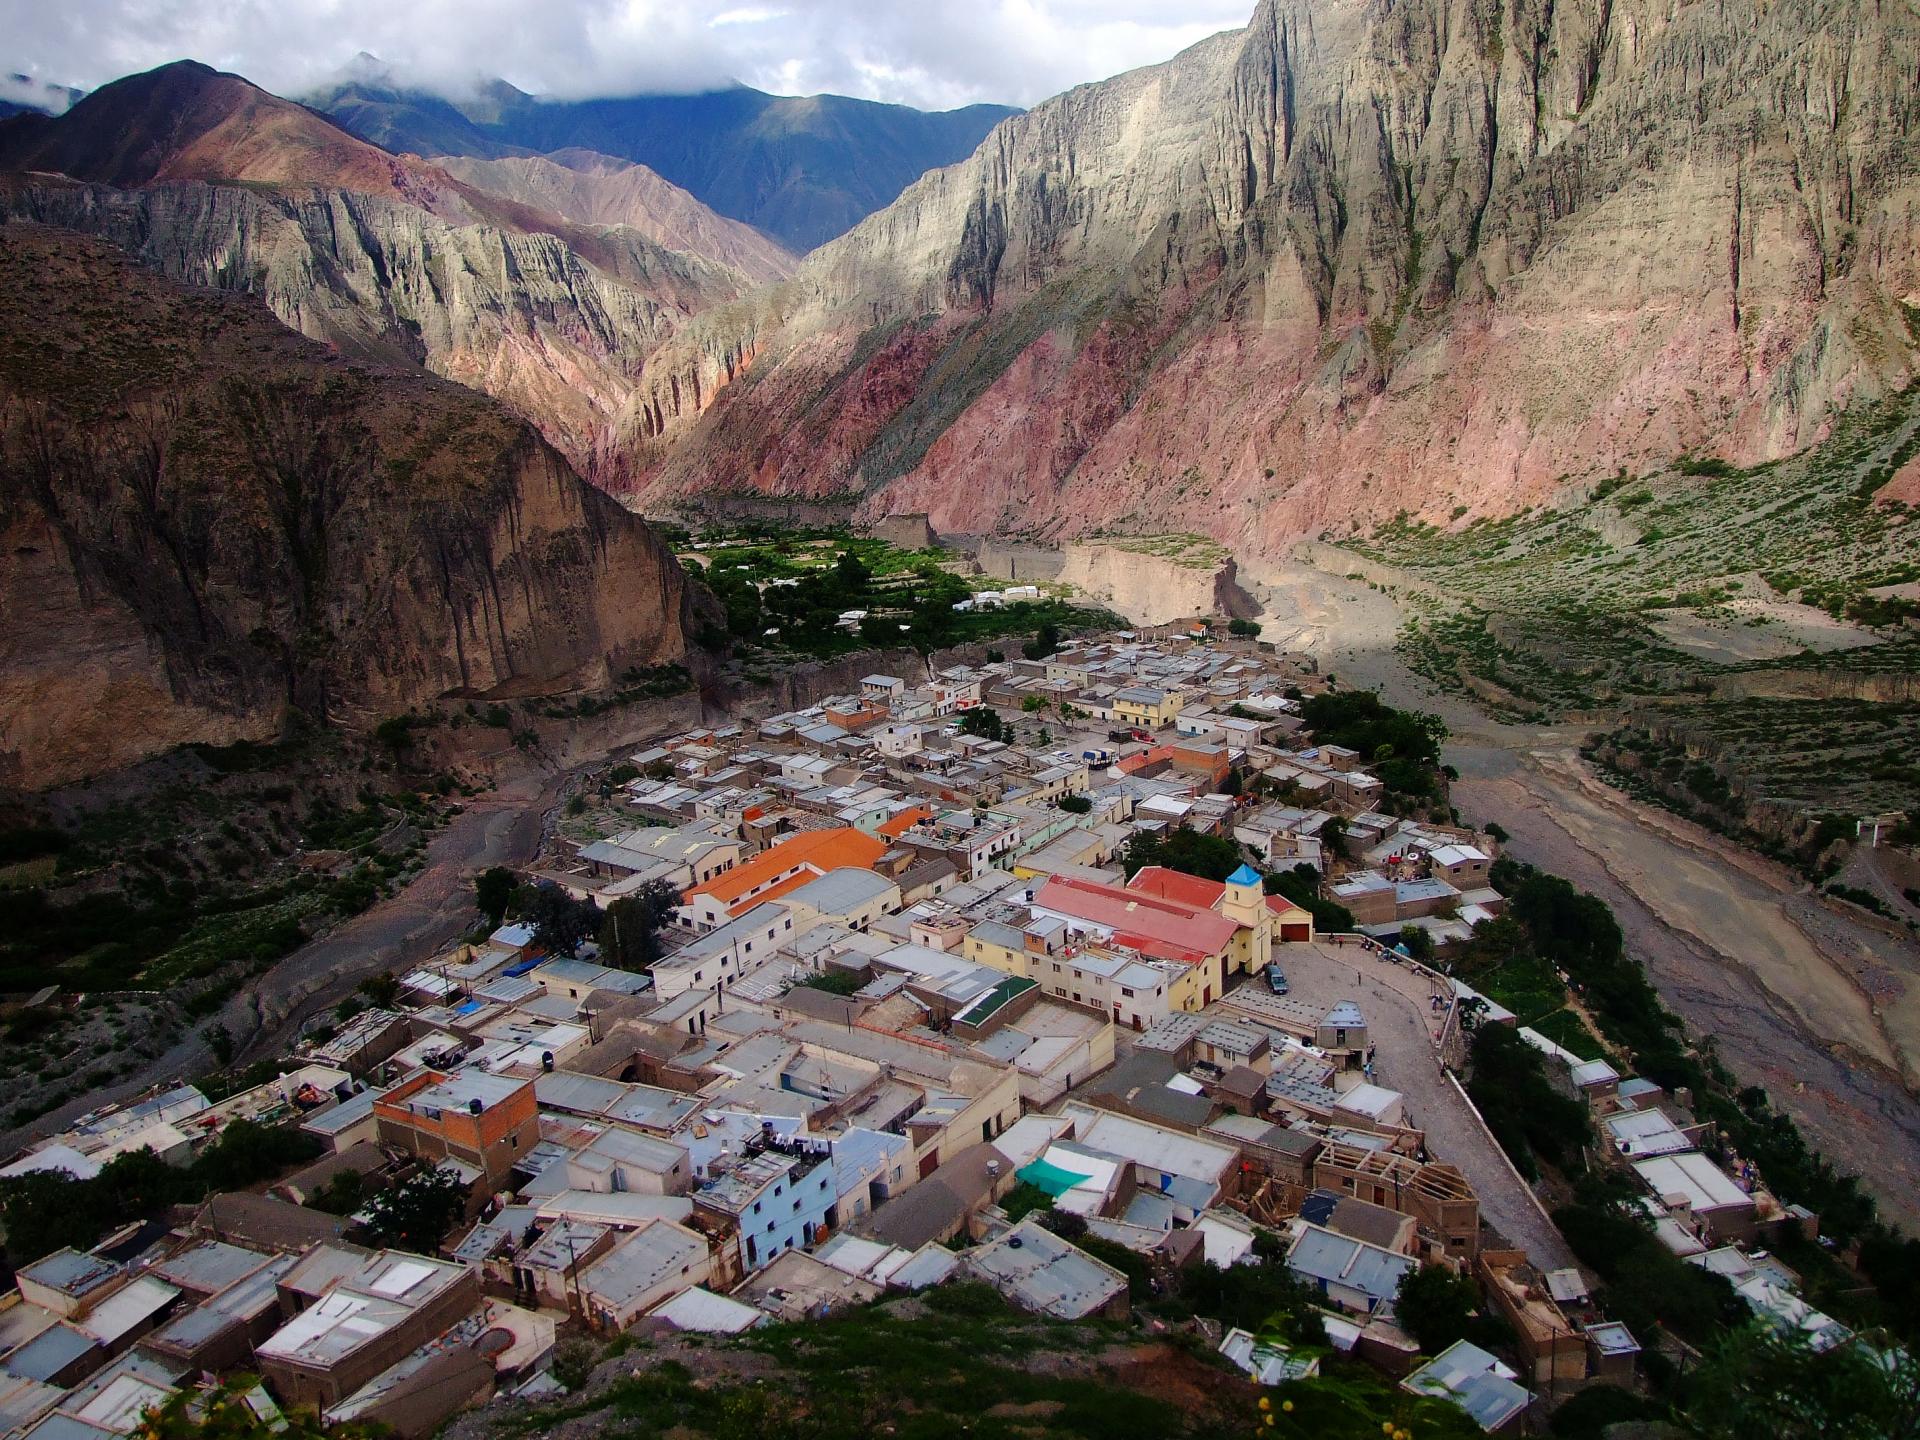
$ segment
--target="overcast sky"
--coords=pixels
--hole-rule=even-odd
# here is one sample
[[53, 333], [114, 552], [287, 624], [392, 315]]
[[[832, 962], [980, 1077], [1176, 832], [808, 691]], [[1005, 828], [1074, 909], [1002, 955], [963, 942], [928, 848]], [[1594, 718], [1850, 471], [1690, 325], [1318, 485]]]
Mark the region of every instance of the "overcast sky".
[[987, 100], [1028, 106], [1075, 84], [1162, 60], [1211, 33], [1245, 24], [1255, 0], [766, 0], [720, 0], [712, 5], [675, 0], [0, 0], [0, 74], [19, 70], [39, 82], [92, 88], [119, 76], [185, 57], [237, 72], [282, 94], [301, 94], [339, 74], [360, 51], [374, 54], [420, 84], [446, 92], [496, 74], [531, 92], [569, 97], [706, 89], [734, 79], [780, 94], [838, 93], [939, 109]]

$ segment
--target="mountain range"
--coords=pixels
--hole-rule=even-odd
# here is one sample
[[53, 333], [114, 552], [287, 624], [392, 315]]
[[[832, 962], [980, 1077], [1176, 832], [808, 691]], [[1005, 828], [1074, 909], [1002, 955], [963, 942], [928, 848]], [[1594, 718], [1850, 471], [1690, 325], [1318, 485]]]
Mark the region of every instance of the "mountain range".
[[[1221, 33], [1167, 62], [1089, 85], [987, 127], [959, 162], [921, 173], [935, 132], [973, 143], [922, 115], [751, 93], [545, 106], [505, 86], [459, 104], [379, 89], [368, 77], [323, 98], [328, 114], [188, 61], [108, 84], [57, 116], [22, 114], [0, 121], [0, 231], [12, 248], [13, 308], [2, 356], [19, 395], [8, 477], [43, 473], [14, 567], [13, 614], [34, 596], [72, 593], [62, 625], [70, 638], [86, 616], [143, 646], [151, 734], [186, 734], [191, 716], [262, 716], [267, 678], [299, 696], [313, 683], [225, 653], [198, 670], [195, 604], [144, 592], [99, 609], [100, 576], [121, 568], [169, 581], [163, 514], [123, 482], [105, 501], [88, 446], [33, 473], [33, 426], [19, 420], [55, 404], [35, 385], [38, 291], [102, 317], [103, 344], [170, 355], [170, 330], [201, 303], [241, 306], [256, 296], [278, 320], [367, 376], [411, 376], [412, 389], [367, 381], [337, 392], [350, 419], [367, 385], [415, 398], [391, 435], [441, 436], [450, 400], [429, 374], [491, 395], [539, 435], [501, 431], [505, 413], [474, 399], [456, 428], [495, 435], [474, 452], [491, 476], [525, 473], [588, 518], [609, 525], [598, 497], [580, 500], [576, 474], [649, 513], [799, 499], [861, 520], [925, 512], [942, 531], [1058, 537], [1184, 529], [1213, 537], [1243, 557], [1274, 557], [1312, 534], [1350, 534], [1401, 514], [1461, 526], [1585, 492], [1686, 457], [1752, 464], [1814, 446], [1840, 414], [1920, 380], [1920, 17], [1835, 0], [1261, 0], [1245, 29]], [[486, 690], [527, 676], [583, 673], [585, 652], [451, 681], [439, 640], [396, 664], [418, 687], [324, 673], [357, 714], [437, 687]], [[35, 717], [65, 689], [22, 638], [0, 659], [0, 750], [55, 746]], [[675, 177], [737, 184], [740, 203], [857, 224], [801, 258]], [[680, 642], [676, 574], [637, 538], [596, 597], [636, 584], [668, 650]], [[415, 497], [404, 483], [366, 491], [357, 542], [371, 553], [415, 553]], [[216, 345], [193, 349], [193, 365], [163, 372], [218, 416], [233, 384]], [[114, 523], [45, 576], [20, 559], [89, 532], [64, 516]], [[43, 256], [24, 237], [64, 230], [125, 250], [176, 288], [69, 234]], [[130, 412], [123, 401], [63, 423], [112, 437]], [[154, 297], [124, 319], [111, 315], [115, 291]], [[16, 775], [66, 773], [58, 760], [14, 761]], [[862, 171], [865, 199], [840, 186], [835, 165]], [[118, 527], [153, 528], [140, 558]]]
[[103, 86], [56, 118], [26, 114], [0, 123], [1, 213], [103, 235], [179, 280], [258, 294], [287, 325], [348, 355], [424, 368], [500, 398], [538, 425], [549, 440], [583, 464], [627, 399], [651, 350], [691, 317], [791, 271], [793, 257], [755, 230], [716, 214], [641, 167], [595, 158], [525, 164], [487, 190], [419, 157], [397, 156], [350, 135], [317, 113], [202, 65], [183, 62]]
[[597, 462], [600, 478], [659, 508], [717, 489], [828, 500], [864, 517], [926, 511], [941, 530], [1072, 536], [1100, 529], [1204, 532], [1244, 553], [1279, 553], [1301, 535], [1358, 530], [1403, 511], [1444, 525], [1548, 502], [1571, 486], [1700, 454], [1757, 463], [1815, 443], [1841, 409], [1914, 383], [1920, 295], [1920, 150], [1914, 145], [1920, 20], [1909, 7], [1862, 7], [1823, 0], [1575, 3], [1529, 0], [1493, 10], [1462, 0], [1262, 0], [1248, 28], [1208, 39], [1168, 63], [1077, 89], [1002, 123], [966, 163], [922, 177], [892, 205], [805, 259], [791, 280], [704, 315], [656, 352]]
[[1017, 111], [984, 103], [942, 113], [839, 96], [779, 97], [741, 85], [706, 93], [556, 101], [535, 98], [502, 81], [492, 81], [471, 98], [452, 100], [398, 85], [378, 61], [363, 56], [353, 78], [308, 98], [353, 133], [394, 152], [493, 159], [582, 149], [643, 164], [723, 215], [751, 224], [799, 253], [843, 234], [864, 217], [887, 205], [927, 170], [963, 161], [998, 122]]

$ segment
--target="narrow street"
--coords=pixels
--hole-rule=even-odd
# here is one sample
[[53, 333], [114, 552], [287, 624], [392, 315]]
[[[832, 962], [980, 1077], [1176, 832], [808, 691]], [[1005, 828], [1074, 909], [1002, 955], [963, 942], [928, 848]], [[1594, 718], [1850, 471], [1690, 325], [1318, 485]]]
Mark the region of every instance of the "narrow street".
[[1359, 946], [1287, 945], [1281, 953], [1295, 996], [1330, 1005], [1342, 1000], [1355, 1000], [1367, 1020], [1375, 1051], [1375, 1081], [1404, 1095], [1407, 1123], [1427, 1132], [1429, 1153], [1459, 1168], [1476, 1191], [1484, 1220], [1508, 1239], [1524, 1246], [1541, 1269], [1573, 1265], [1571, 1251], [1498, 1147], [1463, 1094], [1449, 1081], [1435, 1056], [1430, 1037], [1433, 1018], [1426, 999], [1427, 988], [1403, 968], [1377, 958]]

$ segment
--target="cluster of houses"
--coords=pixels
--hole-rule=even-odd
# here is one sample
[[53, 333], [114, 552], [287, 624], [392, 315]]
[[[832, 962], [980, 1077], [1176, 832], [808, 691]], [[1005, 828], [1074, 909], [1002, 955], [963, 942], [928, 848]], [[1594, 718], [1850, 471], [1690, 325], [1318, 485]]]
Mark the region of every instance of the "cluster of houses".
[[[679, 897], [662, 956], [644, 975], [607, 966], [593, 945], [555, 955], [519, 923], [400, 974], [398, 998], [310, 1036], [277, 1079], [215, 1103], [188, 1085], [97, 1115], [21, 1155], [0, 1174], [59, 1171], [84, 1179], [131, 1149], [187, 1164], [237, 1118], [301, 1128], [325, 1154], [264, 1192], [219, 1195], [197, 1209], [28, 1264], [0, 1309], [0, 1436], [116, 1440], [155, 1402], [219, 1373], [257, 1373], [273, 1401], [424, 1436], [460, 1407], [495, 1394], [547, 1392], [557, 1336], [667, 1329], [729, 1333], [965, 1278], [991, 1285], [1016, 1305], [1062, 1319], [1126, 1314], [1128, 1277], [1007, 1200], [1034, 1192], [1171, 1281], [1185, 1265], [1250, 1263], [1264, 1231], [1325, 1303], [1330, 1340], [1500, 1430], [1527, 1411], [1530, 1384], [1632, 1374], [1635, 1340], [1588, 1310], [1578, 1271], [1541, 1272], [1484, 1227], [1474, 1186], [1407, 1118], [1406, 1097], [1373, 1082], [1374, 1034], [1354, 997], [1271, 984], [1293, 954], [1333, 944], [1250, 864], [1217, 881], [1118, 860], [1132, 835], [1186, 828], [1234, 838], [1271, 868], [1334, 868], [1330, 891], [1382, 936], [1408, 922], [1464, 926], [1498, 909], [1484, 836], [1390, 817], [1356, 756], [1300, 735], [1297, 696], [1312, 679], [1256, 648], [1118, 638], [1047, 657], [905, 679], [881, 675], [804, 711], [678, 736], [635, 756], [617, 828], [547, 855], [535, 876], [603, 907], [662, 884]], [[1708, 1163], [1678, 1098], [1569, 1057], [1568, 1084], [1589, 1098], [1671, 1245], [1730, 1276], [1757, 1307], [1811, 1331], [1781, 1272], [1750, 1248], [1775, 1217], [1757, 1187]], [[1467, 1345], [1426, 1362], [1393, 1317], [1402, 1279], [1426, 1262], [1473, 1274], [1518, 1335], [1525, 1372]], [[459, 1178], [466, 1213], [432, 1255], [357, 1244], [356, 1218], [318, 1207], [349, 1171], [370, 1197], [430, 1168]], [[1302, 1373], [1312, 1364], [1237, 1330], [1221, 1349], [1259, 1379]], [[957, 721], [984, 704], [1008, 717], [1013, 739], [982, 740]], [[1350, 862], [1334, 867], [1319, 838], [1338, 815]], [[1436, 980], [1436, 1006], [1469, 998]]]

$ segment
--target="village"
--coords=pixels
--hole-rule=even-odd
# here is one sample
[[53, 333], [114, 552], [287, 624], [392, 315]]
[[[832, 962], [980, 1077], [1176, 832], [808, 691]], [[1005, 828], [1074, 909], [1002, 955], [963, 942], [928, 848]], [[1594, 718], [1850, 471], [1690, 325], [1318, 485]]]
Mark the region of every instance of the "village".
[[[278, 1174], [32, 1259], [0, 1305], [0, 1436], [117, 1440], [170, 1397], [244, 1373], [257, 1410], [300, 1407], [421, 1437], [477, 1402], [561, 1394], [568, 1346], [626, 1335], [735, 1335], [951, 1284], [980, 1283], [1037, 1316], [1116, 1320], [1196, 1267], [1280, 1264], [1311, 1299], [1325, 1345], [1195, 1318], [1207, 1345], [1260, 1386], [1313, 1376], [1326, 1352], [1362, 1360], [1406, 1393], [1449, 1403], [1484, 1432], [1538, 1431], [1554, 1405], [1596, 1383], [1632, 1389], [1653, 1340], [1616, 1318], [1461, 1081], [1479, 1029], [1510, 1026], [1594, 1127], [1593, 1164], [1631, 1186], [1666, 1253], [1727, 1280], [1753, 1313], [1826, 1349], [1849, 1339], [1771, 1252], [1780, 1235], [1818, 1236], [1819, 1216], [1775, 1199], [1751, 1164], [1723, 1165], [1690, 1096], [1541, 1033], [1449, 971], [1448, 955], [1507, 906], [1494, 881], [1501, 836], [1455, 823], [1432, 756], [1315, 733], [1338, 681], [1220, 622], [1040, 642], [975, 664], [880, 674], [806, 709], [680, 733], [621, 757], [515, 887], [540, 902], [388, 978], [250, 1086], [222, 1095], [185, 1083], [85, 1119], [10, 1160], [0, 1174], [88, 1184], [130, 1154], [188, 1167], [240, 1127], [298, 1137], [305, 1157]], [[1503, 1341], [1425, 1347], [1402, 1320], [1403, 1291], [1435, 1273], [1468, 1286]], [[614, 953], [603, 916], [632, 926]]]

